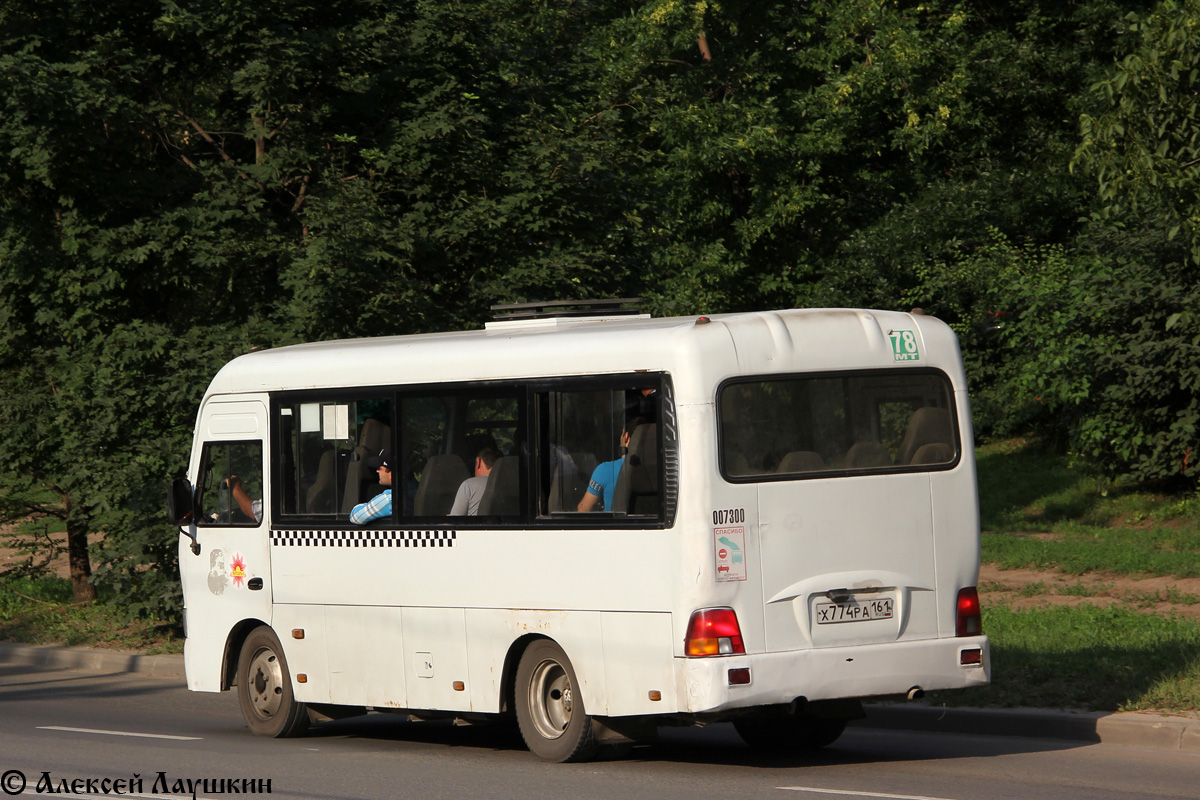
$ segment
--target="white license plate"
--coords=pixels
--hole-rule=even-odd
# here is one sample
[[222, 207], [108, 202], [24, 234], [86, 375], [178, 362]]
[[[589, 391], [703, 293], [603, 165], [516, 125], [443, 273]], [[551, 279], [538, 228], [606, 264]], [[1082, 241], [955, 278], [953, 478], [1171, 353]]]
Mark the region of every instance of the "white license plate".
[[857, 599], [840, 602], [816, 603], [815, 608], [818, 624], [829, 624], [858, 622], [893, 618], [893, 598], [887, 597], [866, 599]]

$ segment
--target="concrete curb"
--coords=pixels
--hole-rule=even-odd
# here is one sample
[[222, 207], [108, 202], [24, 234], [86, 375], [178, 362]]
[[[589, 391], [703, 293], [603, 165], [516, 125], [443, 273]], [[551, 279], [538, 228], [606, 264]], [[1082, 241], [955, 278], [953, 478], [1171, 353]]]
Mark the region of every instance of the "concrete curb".
[[148, 655], [99, 649], [27, 645], [0, 641], [0, 664], [34, 667], [45, 669], [66, 669], [92, 671], [108, 673], [135, 673], [151, 677], [185, 680], [183, 659], [182, 655]]
[[1035, 709], [985, 709], [886, 704], [866, 706], [867, 718], [850, 724], [862, 727], [930, 732], [1054, 739], [1187, 751], [1200, 754], [1200, 714], [1172, 716], [1138, 712], [1071, 712]]
[[[867, 705], [867, 719], [852, 722], [852, 726], [876, 729], [1054, 739], [1184, 751], [1200, 754], [1200, 714], [1168, 716], [1136, 712], [1109, 713], [1105, 712], [1079, 713], [1034, 709], [992, 709], [933, 707], [914, 703]], [[149, 677], [184, 681], [183, 657], [179, 655], [147, 655], [98, 649], [29, 645], [0, 641], [0, 665], [33, 667], [45, 670], [66, 669], [113, 673], [134, 673]]]

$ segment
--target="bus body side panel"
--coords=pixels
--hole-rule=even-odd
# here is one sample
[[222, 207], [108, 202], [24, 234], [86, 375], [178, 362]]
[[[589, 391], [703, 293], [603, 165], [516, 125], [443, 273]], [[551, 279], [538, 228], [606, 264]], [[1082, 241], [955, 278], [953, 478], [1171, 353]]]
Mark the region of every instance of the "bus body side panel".
[[467, 651], [465, 608], [404, 607], [401, 611], [403, 622], [403, 670], [408, 691], [408, 707], [415, 709], [440, 709], [454, 711], [472, 711], [471, 696], [465, 687], [470, 685]]
[[473, 707], [480, 711], [499, 712], [503, 686], [505, 660], [514, 643], [525, 637], [540, 637], [555, 640], [568, 655], [579, 679], [585, 705], [591, 713], [600, 714], [605, 702], [601, 623], [599, 614], [580, 611], [469, 608], [466, 619], [471, 679], [468, 687]]
[[602, 616], [607, 697], [607, 715], [612, 716], [672, 713], [679, 711], [674, 687], [674, 671], [671, 615], [666, 613], [632, 613], [606, 612]]
[[[674, 587], [664, 579], [664, 566], [673, 571], [676, 557], [673, 533], [665, 530], [492, 530], [444, 528], [433, 531], [382, 530], [382, 526], [316, 532], [311, 538], [276, 533], [272, 552], [276, 602], [339, 605], [523, 608], [556, 610], [669, 611]], [[368, 546], [371, 538], [395, 533], [398, 541], [412, 535], [409, 545]]]
[[[964, 446], [962, 459], [956, 470], [930, 474], [934, 529], [937, 534], [935, 541], [935, 554], [940, 595], [954, 602], [958, 589], [977, 586], [981, 553], [976, 464], [972, 447], [974, 441], [968, 397], [965, 390], [955, 393], [959, 425]], [[951, 601], [939, 604], [939, 631], [942, 636], [955, 636], [955, 605]]]
[[[491, 713], [500, 709], [500, 676], [512, 642], [531, 634], [557, 640], [577, 671], [589, 713], [615, 716], [672, 711], [673, 654], [670, 603], [677, 536], [665, 530], [569, 531], [565, 530], [439, 531], [443, 546], [380, 547], [319, 545], [326, 537], [277, 536], [273, 550], [277, 612], [284, 619], [279, 628], [293, 673], [312, 671], [311, 683], [327, 658], [329, 678], [296, 693], [317, 702]], [[308, 649], [314, 634], [306, 630], [304, 656], [294, 662], [288, 637], [295, 617], [307, 615], [315, 602], [326, 609], [322, 652]], [[618, 675], [622, 682], [614, 695], [609, 693], [607, 675]], [[372, 530], [336, 531], [348, 542]], [[648, 700], [650, 690], [660, 691], [667, 702]], [[453, 689], [455, 681], [465, 684], [464, 692]]]
[[[292, 679], [292, 686], [295, 699], [301, 702], [320, 703], [341, 702], [333, 699], [335, 695], [331, 687], [336, 678], [337, 666], [330, 663], [327, 645], [325, 607], [319, 606], [292, 604], [276, 604], [273, 609], [273, 620], [275, 631], [283, 649]], [[303, 675], [305, 679], [302, 683], [297, 680], [297, 675]]]
[[[670, 641], [670, 615], [666, 613], [642, 613], [516, 609], [469, 609], [467, 613], [467, 636], [470, 646], [470, 691], [473, 711], [499, 712], [505, 658], [516, 641], [541, 637], [555, 641], [566, 652], [578, 679], [580, 692], [589, 715], [618, 716], [676, 712], [673, 700], [673, 668]], [[660, 701], [651, 700], [651, 692], [659, 692]]]

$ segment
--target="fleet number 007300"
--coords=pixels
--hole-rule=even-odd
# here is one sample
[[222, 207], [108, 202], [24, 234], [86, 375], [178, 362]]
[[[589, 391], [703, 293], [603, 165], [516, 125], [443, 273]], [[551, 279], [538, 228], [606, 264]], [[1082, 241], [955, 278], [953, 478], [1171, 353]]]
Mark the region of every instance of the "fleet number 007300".
[[713, 511], [713, 524], [718, 526], [723, 525], [744, 523], [745, 519], [745, 508], [732, 508], [730, 509], [718, 509]]

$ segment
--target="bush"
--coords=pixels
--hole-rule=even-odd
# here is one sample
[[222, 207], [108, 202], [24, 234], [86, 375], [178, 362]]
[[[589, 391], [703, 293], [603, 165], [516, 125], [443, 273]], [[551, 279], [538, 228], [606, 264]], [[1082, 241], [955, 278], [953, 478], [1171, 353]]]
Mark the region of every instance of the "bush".
[[1097, 246], [1072, 252], [1060, 246], [1019, 246], [995, 230], [990, 244], [953, 263], [927, 264], [917, 270], [918, 288], [907, 299], [946, 319], [959, 333], [971, 387], [976, 430], [985, 437], [1032, 431], [1071, 449], [1110, 477], [1138, 482], [1182, 478], [1193, 484], [1197, 475], [1200, 368], [1200, 288], [1196, 267], [1186, 265], [1181, 252], [1160, 236], [1141, 240], [1119, 231], [1096, 229], [1089, 234]]

